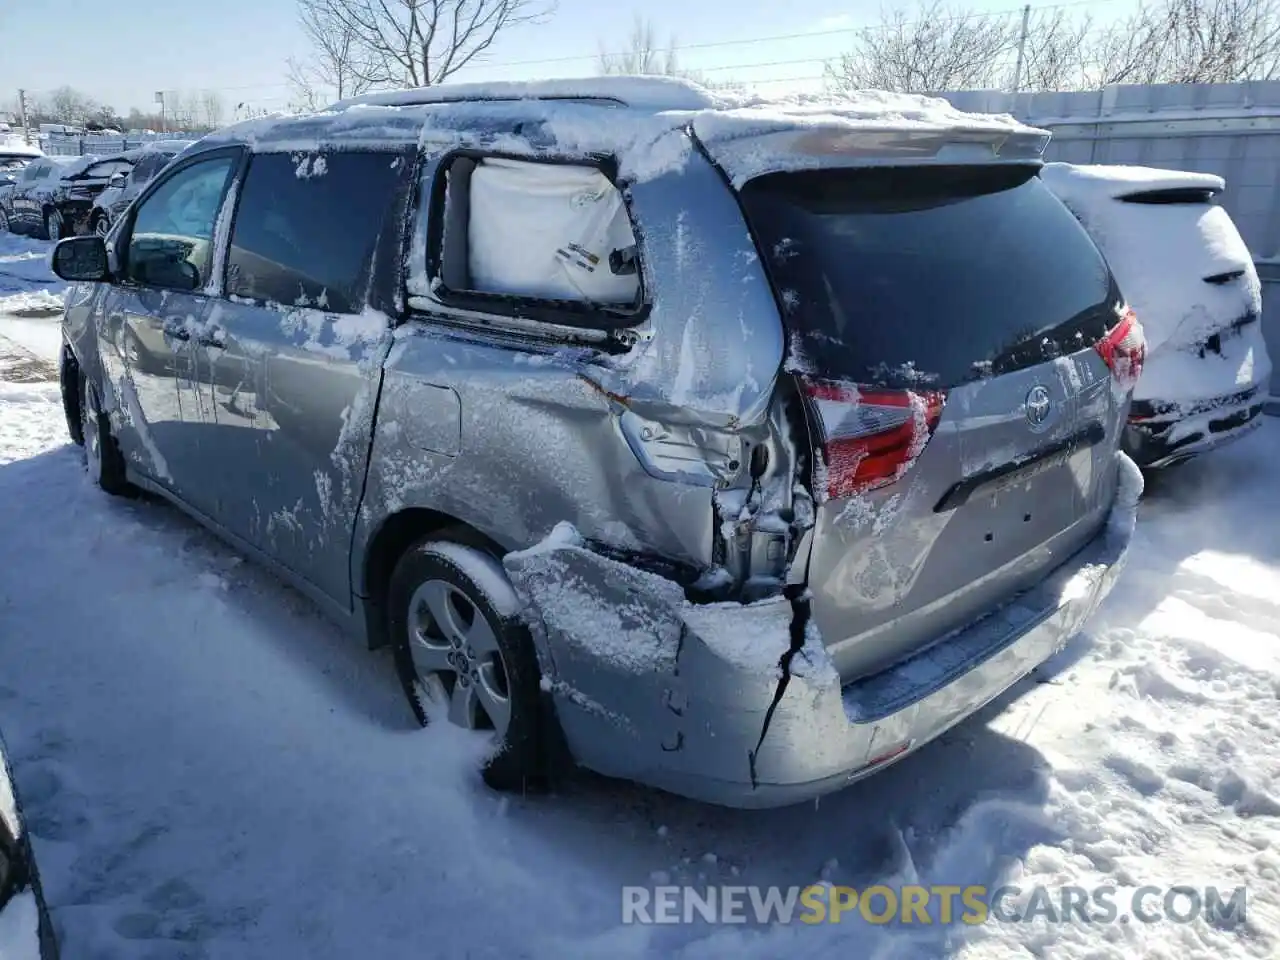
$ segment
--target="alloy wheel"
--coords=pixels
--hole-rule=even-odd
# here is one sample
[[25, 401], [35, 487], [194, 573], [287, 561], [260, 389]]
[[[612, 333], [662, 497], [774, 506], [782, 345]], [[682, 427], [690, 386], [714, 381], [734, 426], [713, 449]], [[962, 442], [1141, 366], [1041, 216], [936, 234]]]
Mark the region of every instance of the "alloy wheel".
[[511, 702], [507, 670], [495, 631], [479, 607], [460, 588], [441, 580], [427, 580], [412, 595], [408, 620], [410, 648], [420, 693], [426, 701], [447, 715], [451, 722], [468, 729], [492, 730], [502, 739], [511, 721]]

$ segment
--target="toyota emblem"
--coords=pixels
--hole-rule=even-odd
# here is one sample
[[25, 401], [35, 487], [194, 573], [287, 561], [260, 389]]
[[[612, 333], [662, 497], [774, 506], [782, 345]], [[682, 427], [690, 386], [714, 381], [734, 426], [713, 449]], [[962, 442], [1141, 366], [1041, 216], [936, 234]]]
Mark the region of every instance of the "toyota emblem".
[[1043, 426], [1048, 419], [1051, 411], [1051, 401], [1050, 394], [1047, 388], [1041, 385], [1037, 385], [1028, 392], [1025, 399], [1025, 415], [1029, 423], [1034, 427]]

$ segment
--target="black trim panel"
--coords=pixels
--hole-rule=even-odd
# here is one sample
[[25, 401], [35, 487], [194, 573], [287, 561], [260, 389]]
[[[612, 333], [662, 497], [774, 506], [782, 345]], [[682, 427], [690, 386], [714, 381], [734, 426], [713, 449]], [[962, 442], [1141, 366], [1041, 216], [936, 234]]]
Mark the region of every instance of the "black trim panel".
[[1105, 440], [1106, 430], [1100, 422], [1095, 421], [1079, 432], [1043, 448], [1030, 456], [975, 473], [954, 484], [933, 508], [935, 513], [947, 512], [966, 504], [977, 494], [989, 489], [1027, 480], [1062, 463], [1081, 450], [1097, 445]]

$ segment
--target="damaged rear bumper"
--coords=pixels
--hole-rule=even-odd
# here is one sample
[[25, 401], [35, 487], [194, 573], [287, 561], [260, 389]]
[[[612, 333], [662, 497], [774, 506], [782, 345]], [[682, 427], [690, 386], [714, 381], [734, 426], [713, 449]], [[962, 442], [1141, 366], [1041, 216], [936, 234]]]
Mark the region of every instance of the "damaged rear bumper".
[[601, 556], [564, 530], [531, 550], [509, 555], [505, 563], [522, 600], [538, 648], [544, 682], [571, 751], [578, 762], [605, 775], [623, 777], [704, 801], [735, 807], [776, 807], [830, 793], [909, 754], [992, 700], [1065, 645], [1110, 590], [1122, 566], [1132, 535], [1143, 480], [1132, 460], [1118, 456], [1121, 480], [1110, 516], [1095, 538], [1034, 588], [981, 621], [885, 671], [842, 687], [815, 630], [806, 621], [806, 603], [780, 599], [751, 604], [692, 605], [675, 583]]

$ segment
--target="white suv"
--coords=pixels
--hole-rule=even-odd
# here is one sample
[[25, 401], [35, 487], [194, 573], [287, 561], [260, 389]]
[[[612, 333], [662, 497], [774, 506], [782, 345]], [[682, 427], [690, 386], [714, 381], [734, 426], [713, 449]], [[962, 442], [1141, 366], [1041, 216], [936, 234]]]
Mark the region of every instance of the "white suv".
[[1147, 340], [1147, 361], [1134, 393], [1124, 447], [1142, 467], [1156, 468], [1176, 463], [1256, 429], [1267, 399], [1271, 365], [1261, 327], [1261, 285], [1249, 251], [1227, 212], [1215, 201], [1226, 185], [1222, 178], [1208, 174], [1123, 166], [1079, 166], [1056, 162], [1045, 166], [1041, 177], [1086, 227], [1105, 255], [1129, 303], [1141, 319]]

